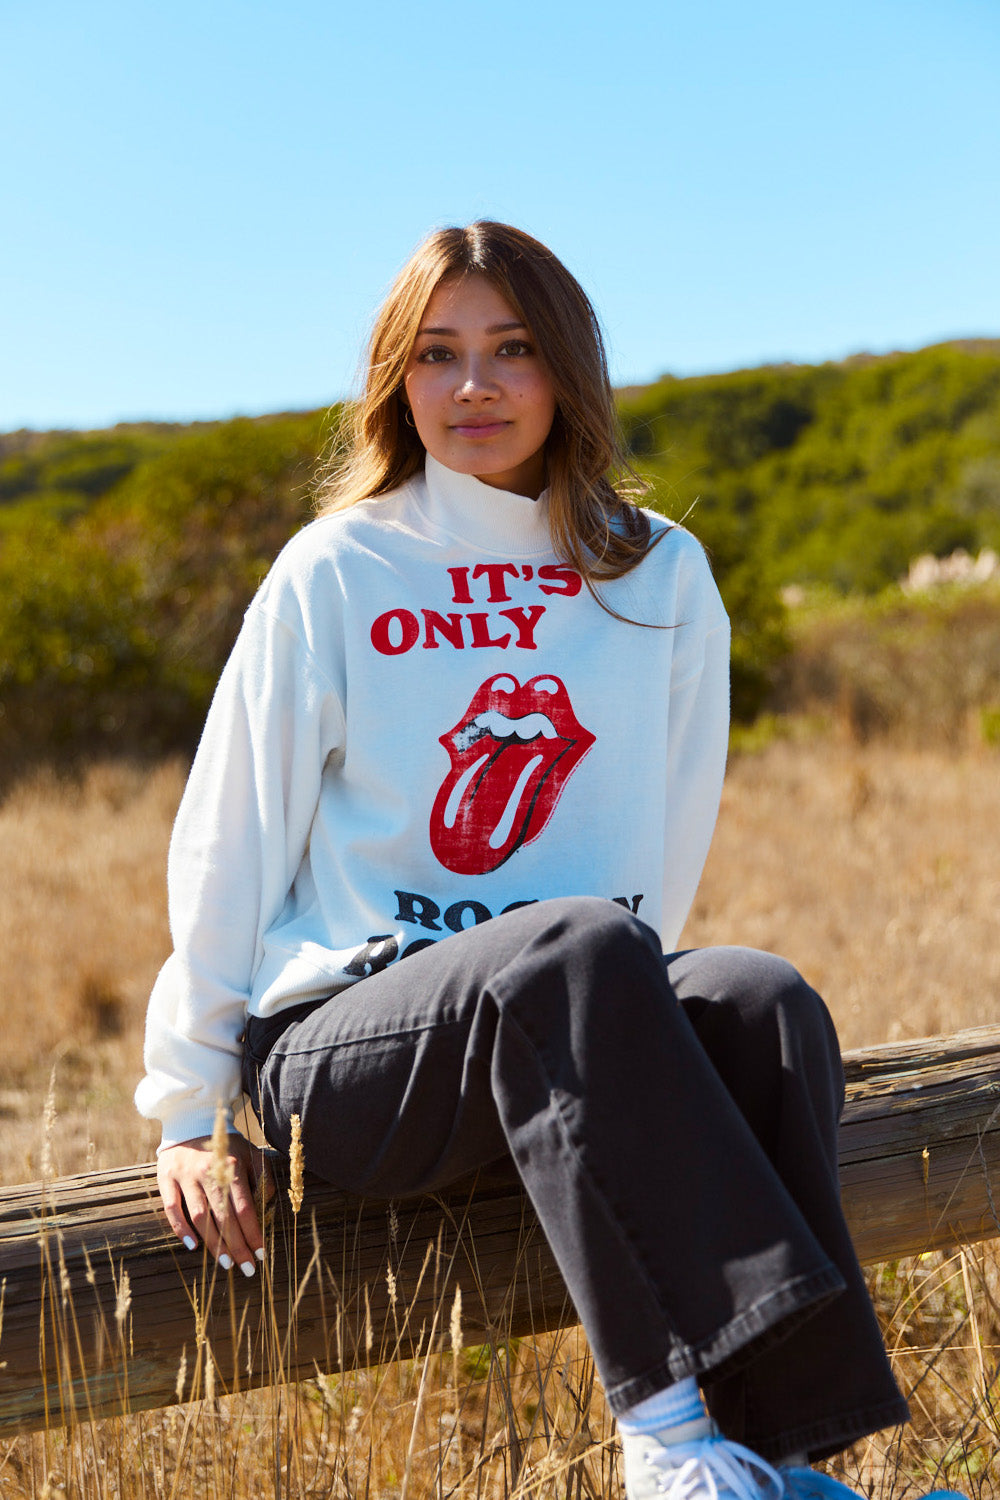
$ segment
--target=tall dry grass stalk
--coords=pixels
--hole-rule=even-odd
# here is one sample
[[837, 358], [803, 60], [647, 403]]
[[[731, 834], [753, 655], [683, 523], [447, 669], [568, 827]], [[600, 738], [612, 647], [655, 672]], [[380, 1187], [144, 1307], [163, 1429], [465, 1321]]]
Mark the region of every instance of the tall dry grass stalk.
[[[514, 1342], [499, 1329], [490, 1345], [463, 1350], [461, 1293], [440, 1304], [416, 1359], [393, 1363], [393, 1344], [377, 1347], [369, 1314], [364, 1340], [373, 1368], [289, 1387], [283, 1375], [294, 1328], [271, 1328], [268, 1358], [276, 1385], [265, 1391], [216, 1400], [212, 1351], [203, 1337], [181, 1354], [176, 1381], [185, 1406], [113, 1421], [87, 1422], [0, 1444], [0, 1493], [4, 1500], [317, 1500], [321, 1497], [620, 1500], [621, 1481], [612, 1425], [580, 1330]], [[732, 765], [715, 843], [684, 942], [741, 942], [785, 952], [827, 996], [846, 1047], [995, 1020], [1000, 971], [996, 926], [1000, 873], [989, 831], [1000, 825], [1000, 758], [985, 751], [956, 756], [826, 740], [780, 741]], [[7, 1183], [50, 1172], [123, 1164], [152, 1154], [153, 1136], [131, 1111], [146, 994], [167, 947], [162, 871], [170, 822], [181, 788], [181, 767], [168, 764], [152, 774], [104, 765], [72, 787], [48, 781], [22, 787], [0, 807], [0, 836], [7, 867], [0, 899], [0, 988], [8, 1023], [0, 1075], [0, 1174]], [[881, 1434], [843, 1456], [839, 1471], [867, 1495], [902, 1500], [945, 1482], [983, 1500], [1000, 1498], [1000, 1415], [996, 1372], [1000, 1358], [1000, 1256], [996, 1244], [881, 1266], [870, 1280], [890, 1351], [915, 1417], [903, 1434]], [[49, 1276], [60, 1327], [72, 1337], [72, 1309], [61, 1290], [57, 1246], [50, 1246]], [[130, 1287], [119, 1274], [120, 1338], [128, 1340]], [[397, 1290], [393, 1308], [397, 1336], [408, 1325], [409, 1310]], [[316, 1256], [296, 1279], [316, 1274]]]
[[297, 1215], [301, 1209], [304, 1192], [304, 1157], [302, 1144], [301, 1123], [300, 1116], [294, 1112], [290, 1118], [291, 1136], [289, 1158], [289, 1198], [293, 1213]]

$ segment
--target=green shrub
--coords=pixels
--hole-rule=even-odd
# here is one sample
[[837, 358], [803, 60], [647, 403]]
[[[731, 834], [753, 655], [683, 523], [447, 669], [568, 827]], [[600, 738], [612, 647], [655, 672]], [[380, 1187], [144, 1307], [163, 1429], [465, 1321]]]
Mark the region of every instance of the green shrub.
[[0, 508], [23, 503], [47, 492], [65, 492], [84, 497], [88, 503], [108, 492], [141, 462], [169, 445], [183, 429], [173, 425], [133, 424], [104, 431], [83, 433], [62, 431], [46, 433], [24, 432], [0, 435]]
[[181, 440], [166, 453], [140, 466], [94, 513], [93, 520], [110, 552], [136, 568], [142, 580], [142, 610], [158, 645], [165, 675], [182, 688], [201, 715], [236, 636], [248, 603], [278, 551], [311, 514], [309, 489], [323, 435], [324, 419], [311, 415], [255, 422], [241, 418]]
[[156, 644], [143, 618], [140, 575], [75, 530], [51, 522], [7, 537], [0, 555], [0, 766], [7, 774], [38, 761], [100, 748], [118, 748], [149, 733], [148, 703], [160, 697], [161, 684]]
[[777, 583], [828, 583], [840, 591], [877, 592], [904, 573], [912, 556], [1000, 545], [1000, 345], [970, 349], [946, 344], [914, 353], [824, 366], [754, 370], [681, 381], [669, 379], [623, 397], [621, 418], [636, 463], [655, 478], [674, 515], [680, 516], [700, 496], [692, 527], [697, 531], [711, 509], [723, 513], [743, 534], [745, 561], [765, 560]]
[[193, 432], [130, 471], [125, 480], [69, 525], [46, 515], [38, 494], [11, 507], [17, 522], [0, 529], [0, 770], [10, 776], [23, 764], [105, 749], [140, 755], [195, 744], [209, 700], [250, 598], [278, 548], [309, 515], [307, 487], [322, 433], [319, 417], [305, 417], [261, 422], [237, 421]]

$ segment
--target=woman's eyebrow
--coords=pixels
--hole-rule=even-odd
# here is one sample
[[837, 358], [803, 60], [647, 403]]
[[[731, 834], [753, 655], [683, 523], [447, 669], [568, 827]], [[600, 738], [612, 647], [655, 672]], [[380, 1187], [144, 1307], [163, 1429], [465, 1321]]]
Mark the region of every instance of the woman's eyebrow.
[[[516, 321], [490, 325], [483, 331], [488, 335], [493, 336], [501, 333], [520, 330], [527, 331], [526, 324]], [[460, 331], [456, 329], [447, 327], [431, 327], [418, 329], [418, 335], [460, 337]]]

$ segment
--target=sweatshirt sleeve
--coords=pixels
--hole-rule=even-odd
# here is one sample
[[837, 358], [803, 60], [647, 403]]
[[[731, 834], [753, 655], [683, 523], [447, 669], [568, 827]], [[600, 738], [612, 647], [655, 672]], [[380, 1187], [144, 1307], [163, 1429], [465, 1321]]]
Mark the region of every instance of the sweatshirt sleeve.
[[239, 638], [218, 685], [173, 832], [168, 863], [169, 910], [173, 952], [158, 977], [150, 999], [145, 1044], [145, 1075], [134, 1096], [140, 1114], [162, 1120], [165, 1145], [210, 1133], [220, 1103], [228, 1112], [240, 1092], [241, 1040], [252, 979], [261, 957], [263, 935], [281, 913], [306, 849], [327, 759], [343, 749], [344, 719], [340, 698], [294, 627], [269, 613], [257, 600], [249, 609]]
[[729, 622], [703, 553], [696, 542], [698, 554], [689, 566], [678, 597], [678, 644], [671, 681], [666, 773], [666, 840], [661, 934], [665, 953], [675, 951], [699, 882], [716, 823], [728, 749], [730, 633]]

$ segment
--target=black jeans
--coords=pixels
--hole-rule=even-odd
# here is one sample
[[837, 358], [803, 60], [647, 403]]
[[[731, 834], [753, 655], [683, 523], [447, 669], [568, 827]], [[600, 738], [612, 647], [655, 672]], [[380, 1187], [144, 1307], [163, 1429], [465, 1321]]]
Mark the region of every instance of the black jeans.
[[696, 1375], [721, 1430], [774, 1460], [800, 1451], [818, 1459], [879, 1428], [905, 1420], [908, 1409], [894, 1381], [839, 1204], [836, 1134], [844, 1082], [836, 1037], [823, 1002], [785, 961], [751, 950], [725, 947], [663, 957], [654, 932], [614, 902], [590, 897], [539, 902], [448, 938], [312, 1007], [247, 1022], [244, 1080], [272, 1146], [288, 1150], [290, 1114], [301, 1115], [306, 1167], [339, 1187], [365, 1196], [398, 1197], [434, 1190], [509, 1153], [515, 1162], [588, 1336], [610, 1406], [617, 1413], [683, 1376]]

